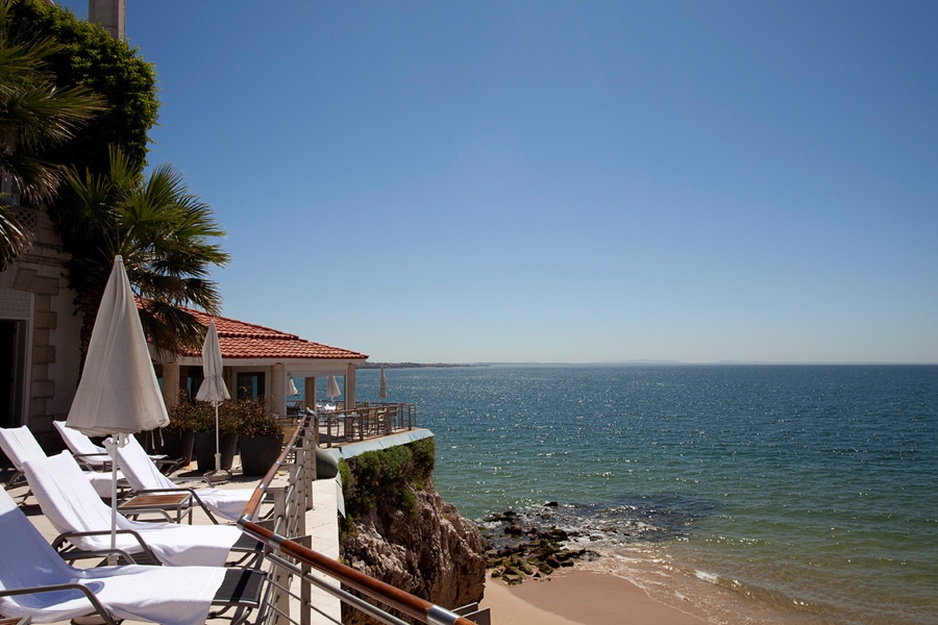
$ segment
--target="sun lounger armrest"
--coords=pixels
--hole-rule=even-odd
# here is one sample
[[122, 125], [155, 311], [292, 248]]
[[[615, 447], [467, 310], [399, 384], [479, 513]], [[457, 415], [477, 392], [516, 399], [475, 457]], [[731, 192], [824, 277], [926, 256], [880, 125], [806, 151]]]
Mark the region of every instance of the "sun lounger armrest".
[[[67, 542], [71, 542], [71, 538], [90, 536], [110, 535], [112, 533], [110, 529], [104, 530], [77, 532], [68, 532], [59, 534], [53, 542], [52, 547], [57, 551], [61, 551], [62, 546]], [[139, 533], [133, 530], [116, 530], [116, 535], [128, 534], [133, 536], [137, 541], [143, 551], [145, 556], [153, 563], [160, 564], [160, 560], [152, 551]], [[110, 552], [114, 553], [109, 549], [94, 550], [100, 554], [105, 555]], [[125, 556], [132, 561], [136, 560], [133, 557], [123, 551], [117, 552]], [[79, 550], [85, 553], [94, 553], [87, 550]]]
[[191, 482], [195, 482], [203, 484], [209, 487], [214, 487], [216, 484], [209, 478], [205, 476], [174, 476], [172, 479], [179, 482], [180, 486], [184, 483]]
[[89, 469], [95, 470], [98, 468], [86, 460], [88, 458], [104, 458], [103, 465], [101, 467], [109, 470], [112, 461], [110, 456], [105, 453], [81, 453], [83, 454], [74, 453], [72, 454], [79, 463]]
[[67, 563], [71, 564], [77, 560], [92, 559], [99, 559], [110, 556], [117, 556], [118, 563], [159, 565], [161, 563], [144, 562], [139, 556], [136, 558], [130, 553], [124, 550], [111, 548], [90, 551], [76, 548], [73, 545], [72, 548], [59, 551], [58, 553]]
[[169, 475], [174, 471], [180, 468], [186, 464], [185, 458], [172, 458], [164, 456], [160, 457], [150, 456], [150, 458], [162, 474]]
[[21, 595], [38, 594], [50, 592], [58, 592], [66, 590], [77, 590], [83, 593], [88, 600], [95, 612], [109, 625], [118, 625], [114, 619], [89, 588], [77, 583], [71, 583], [69, 584], [62, 584], [39, 586], [25, 588], [0, 590], [0, 596], [14, 596]]
[[136, 491], [136, 494], [140, 495], [162, 493], [187, 492], [205, 512], [213, 524], [219, 524], [219, 522], [202, 500], [195, 489], [194, 489], [181, 486], [177, 488], [153, 489], [147, 489]]

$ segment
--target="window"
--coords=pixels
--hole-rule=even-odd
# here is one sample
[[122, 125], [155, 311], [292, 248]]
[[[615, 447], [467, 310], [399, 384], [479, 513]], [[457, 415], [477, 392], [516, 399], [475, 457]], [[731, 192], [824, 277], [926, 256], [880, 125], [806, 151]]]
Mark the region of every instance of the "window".
[[204, 379], [203, 368], [200, 366], [181, 367], [180, 375], [182, 387], [190, 401], [194, 402], [198, 392]]
[[238, 373], [237, 378], [237, 399], [257, 399], [266, 395], [265, 388], [265, 374], [262, 372], [250, 372], [246, 373]]

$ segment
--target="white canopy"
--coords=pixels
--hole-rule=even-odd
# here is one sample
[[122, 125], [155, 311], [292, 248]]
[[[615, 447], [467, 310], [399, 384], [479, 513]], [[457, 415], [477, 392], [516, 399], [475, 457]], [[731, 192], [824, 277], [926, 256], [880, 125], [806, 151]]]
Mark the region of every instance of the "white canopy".
[[97, 436], [144, 431], [165, 426], [170, 422], [151, 360], [135, 301], [121, 257], [117, 255], [99, 307], [82, 374], [67, 420], [67, 425], [90, 436]]

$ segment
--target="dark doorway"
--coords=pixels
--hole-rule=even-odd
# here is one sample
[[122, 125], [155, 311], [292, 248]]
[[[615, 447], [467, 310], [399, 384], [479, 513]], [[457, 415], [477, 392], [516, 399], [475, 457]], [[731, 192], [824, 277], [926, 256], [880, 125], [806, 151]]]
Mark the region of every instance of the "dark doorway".
[[23, 424], [22, 414], [24, 397], [25, 347], [26, 321], [3, 319], [0, 322], [0, 428], [18, 427]]

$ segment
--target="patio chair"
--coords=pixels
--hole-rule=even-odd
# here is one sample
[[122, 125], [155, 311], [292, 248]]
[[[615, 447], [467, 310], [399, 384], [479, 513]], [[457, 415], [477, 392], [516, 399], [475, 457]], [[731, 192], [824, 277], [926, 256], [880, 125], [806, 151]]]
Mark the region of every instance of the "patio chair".
[[[26, 461], [37, 458], [45, 458], [46, 455], [33, 434], [26, 425], [16, 428], [0, 428], [0, 447], [13, 465], [16, 472], [6, 484], [8, 490], [27, 483], [23, 470], [23, 465]], [[83, 474], [100, 497], [111, 498], [111, 475], [99, 472], [89, 471], [83, 471]], [[118, 489], [127, 489], [127, 484], [122, 473], [118, 472]]]
[[265, 574], [259, 571], [205, 566], [179, 567], [158, 567], [133, 565], [77, 569], [64, 562], [7, 494], [0, 492], [0, 616], [7, 618], [29, 617], [35, 623], [60, 622], [96, 613], [109, 625], [116, 625], [119, 619], [154, 622], [169, 625], [199, 625], [205, 622], [213, 608], [237, 608], [232, 616], [241, 621], [254, 609], [265, 609]]
[[[111, 542], [111, 508], [101, 500], [83, 477], [76, 461], [67, 451], [54, 456], [25, 462], [24, 467], [28, 483], [46, 518], [61, 535], [53, 543], [62, 556], [70, 561], [109, 549]], [[246, 554], [258, 562], [263, 554], [260, 543], [243, 534], [237, 526], [207, 525], [186, 525], [132, 521], [118, 513], [116, 517], [116, 547], [127, 554], [128, 560], [138, 562], [156, 562], [171, 565], [199, 565], [220, 566], [228, 560], [229, 551], [243, 559]]]
[[86, 435], [74, 429], [66, 427], [66, 421], [53, 421], [54, 426], [58, 430], [66, 445], [81, 465], [93, 470], [101, 471], [110, 469], [110, 457], [105, 448], [97, 445]]
[[[168, 510], [175, 510], [177, 523], [181, 520], [182, 514], [188, 512], [190, 521], [193, 507], [198, 506], [202, 508], [213, 522], [217, 524], [216, 515], [235, 522], [242, 515], [247, 504], [255, 490], [251, 488], [229, 489], [211, 488], [195, 489], [176, 483], [163, 474], [148, 456], [142, 446], [135, 439], [131, 439], [126, 446], [117, 450], [118, 464], [131, 487], [138, 496], [123, 504], [121, 510], [126, 514], [138, 514], [149, 511], [164, 512]], [[172, 499], [155, 497], [155, 495], [175, 494], [180, 496]], [[148, 497], [152, 503], [147, 504]]]
[[[110, 469], [111, 458], [106, 449], [96, 444], [85, 434], [67, 426], [65, 421], [52, 421], [62, 437], [66, 445], [80, 463], [92, 470], [102, 471]], [[182, 459], [171, 459], [163, 455], [151, 455], [152, 460], [160, 463], [163, 469], [168, 473], [182, 465]]]

